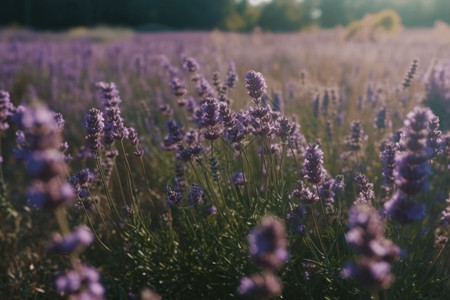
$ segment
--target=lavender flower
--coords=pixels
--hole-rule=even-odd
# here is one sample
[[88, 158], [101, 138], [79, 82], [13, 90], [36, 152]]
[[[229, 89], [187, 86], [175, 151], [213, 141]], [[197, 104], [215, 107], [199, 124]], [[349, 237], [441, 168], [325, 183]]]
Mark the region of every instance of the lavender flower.
[[261, 221], [259, 226], [255, 227], [248, 235], [249, 251], [252, 258], [256, 265], [260, 266], [261, 268], [268, 269], [273, 271], [278, 269], [288, 260], [289, 256], [286, 248], [288, 243], [285, 236], [285, 226], [279, 221], [272, 217], [264, 217]]
[[113, 144], [115, 140], [120, 140], [128, 134], [127, 129], [124, 124], [124, 121], [121, 115], [121, 111], [119, 107], [115, 106], [116, 107], [107, 107], [103, 113], [104, 117], [104, 140], [105, 144]]
[[401, 224], [406, 224], [411, 223], [418, 220], [422, 220], [426, 215], [426, 207], [423, 203], [422, 206], [401, 191], [397, 191], [391, 198], [390, 200], [384, 203], [384, 211], [386, 215], [390, 217], [397, 222]]
[[250, 70], [245, 76], [245, 84], [249, 95], [254, 99], [255, 103], [259, 104], [261, 101], [262, 96], [265, 94], [267, 87], [263, 76], [261, 73]]
[[312, 143], [306, 149], [304, 165], [302, 171], [304, 176], [307, 181], [313, 184], [319, 184], [322, 180], [324, 176], [326, 171], [323, 167], [323, 152], [320, 148], [319, 143]]
[[178, 206], [181, 202], [183, 200], [183, 196], [181, 192], [177, 189], [175, 190], [169, 187], [167, 187], [166, 190], [166, 195], [165, 200], [166, 198], [166, 204], [170, 207]]
[[427, 137], [428, 145], [430, 149], [430, 158], [433, 158], [442, 153], [442, 145], [441, 136], [442, 132], [439, 129], [439, 117], [435, 116], [434, 116], [430, 122], [429, 125], [429, 132]]
[[74, 269], [69, 271], [64, 275], [59, 276], [56, 280], [55, 284], [58, 292], [69, 297], [69, 299], [84, 299], [99, 300], [103, 299], [104, 289], [100, 282], [100, 276], [95, 268], [86, 266], [82, 264], [78, 264]]
[[75, 194], [76, 194], [82, 199], [86, 198], [88, 196], [88, 192], [87, 190], [96, 179], [96, 178], [95, 174], [91, 172], [88, 168], [85, 168], [80, 171], [71, 177], [69, 180], [74, 190]]
[[355, 202], [355, 204], [359, 204], [363, 203], [365, 204], [372, 205], [372, 204], [375, 199], [373, 184], [369, 182], [368, 178], [363, 174], [358, 172], [355, 176], [355, 180], [357, 184], [359, 189], [359, 193], [357, 198]]
[[444, 224], [445, 227], [448, 227], [450, 224], [450, 196], [449, 194], [449, 198], [446, 199], [447, 207], [441, 213], [441, 220]]
[[416, 59], [414, 59], [408, 71], [405, 75], [402, 85], [404, 89], [405, 89], [411, 85], [411, 82], [416, 72], [418, 64], [418, 60]]
[[172, 145], [173, 146], [177, 143], [183, 140], [184, 134], [184, 132], [181, 124], [173, 120], [171, 120], [166, 123], [166, 127], [168, 131], [168, 135], [165, 137], [163, 145], [162, 145], [164, 149], [173, 149]]
[[387, 116], [386, 107], [381, 107], [376, 114], [374, 120], [374, 128], [379, 129], [390, 127], [392, 126], [392, 122], [386, 118], [388, 117]]
[[92, 233], [88, 228], [84, 226], [79, 226], [81, 227], [76, 228], [73, 232], [67, 235], [63, 236], [58, 233], [53, 234], [52, 239], [48, 246], [49, 250], [55, 253], [65, 253], [63, 254], [78, 252], [82, 252], [87, 246], [93, 242], [94, 237]]
[[101, 111], [95, 108], [91, 108], [88, 114], [85, 119], [84, 123], [84, 127], [88, 133], [86, 137], [87, 142], [90, 149], [94, 152], [96, 152], [102, 149], [101, 138], [102, 140], [104, 125], [104, 120], [103, 115]]
[[210, 85], [208, 81], [204, 78], [202, 76], [197, 82], [196, 87], [196, 91], [199, 97], [211, 97], [215, 95], [215, 93], [213, 89]]
[[296, 183], [296, 189], [290, 194], [290, 198], [296, 198], [298, 199], [302, 202], [307, 204], [311, 204], [315, 203], [319, 201], [319, 196], [312, 192], [311, 191], [308, 187], [304, 187], [303, 181], [299, 180]]
[[187, 71], [193, 73], [194, 73], [200, 69], [200, 67], [198, 63], [194, 58], [190, 57], [185, 57], [183, 60], [183, 68]]
[[241, 186], [245, 184], [245, 179], [243, 173], [244, 172], [234, 172], [232, 181], [234, 185]]
[[319, 116], [319, 112], [320, 98], [318, 93], [315, 98], [312, 101], [313, 110], [313, 114], [316, 120]]
[[392, 283], [394, 278], [390, 271], [390, 263], [398, 260], [401, 255], [401, 250], [389, 240], [385, 239], [383, 223], [381, 217], [373, 207], [363, 204], [352, 206], [349, 212], [348, 225], [350, 229], [345, 236], [349, 244], [351, 244], [359, 255], [359, 264], [347, 263], [341, 272], [342, 278], [355, 277], [361, 285], [374, 288], [387, 289]]
[[383, 261], [379, 262], [369, 261], [362, 261], [360, 264], [356, 265], [352, 263], [347, 263], [344, 267], [341, 272], [341, 277], [345, 278], [354, 277], [362, 285], [367, 287], [376, 288], [387, 289], [391, 286], [394, 281], [394, 276], [390, 272], [391, 269], [389, 264]]
[[120, 99], [119, 92], [116, 87], [115, 83], [112, 82], [108, 83], [104, 82], [103, 82], [96, 83], [100, 93], [100, 98], [102, 103], [102, 107], [104, 108], [111, 107], [116, 107], [120, 104], [122, 100]]
[[287, 219], [291, 221], [293, 224], [295, 228], [295, 230], [298, 234], [303, 235], [306, 233], [306, 228], [304, 224], [304, 217], [307, 213], [307, 211], [306, 207], [302, 204], [300, 204], [293, 209], [292, 212], [287, 215]]
[[261, 275], [255, 275], [251, 277], [241, 277], [240, 284], [237, 292], [241, 295], [259, 297], [263, 298], [276, 296], [280, 294], [282, 289], [281, 283], [277, 277], [272, 274], [268, 273]]
[[203, 199], [203, 188], [198, 184], [194, 184], [189, 188], [188, 201], [191, 205], [191, 206], [195, 206], [203, 204], [204, 200]]
[[5, 131], [9, 128], [9, 124], [7, 122], [8, 117], [12, 116], [13, 105], [10, 100], [10, 96], [8, 92], [3, 90], [0, 90], [0, 132], [4, 132]]
[[429, 188], [427, 178], [431, 172], [428, 163], [428, 159], [430, 151], [427, 145], [427, 140], [429, 129], [429, 124], [433, 116], [429, 108], [422, 108], [416, 107], [413, 111], [409, 113], [405, 121], [404, 134], [402, 141], [406, 151], [397, 155], [396, 160], [396, 167], [394, 171], [395, 183], [401, 191], [407, 195], [414, 195]]
[[397, 148], [396, 143], [390, 142], [383, 146], [383, 149], [381, 154], [381, 158], [383, 166], [382, 173], [384, 181], [383, 187], [387, 192], [391, 191], [394, 187], [395, 178], [394, 175], [395, 163], [395, 159]]
[[361, 121], [357, 120], [351, 123], [351, 135], [345, 137], [345, 143], [348, 147], [351, 152], [357, 152], [361, 149], [362, 145], [362, 140], [364, 140], [368, 137], [363, 135], [364, 133]]
[[28, 173], [32, 176], [33, 180], [32, 184], [27, 193], [28, 199], [28, 204], [37, 208], [54, 208], [72, 203], [74, 199], [73, 191], [70, 185], [64, 178], [67, 172], [67, 166], [65, 162], [64, 156], [59, 150], [61, 142], [61, 132], [58, 128], [52, 112], [41, 105], [33, 109], [26, 107], [19, 107], [13, 118], [21, 130], [19, 156], [25, 160]]
[[173, 77], [171, 81], [170, 82], [170, 88], [172, 92], [175, 96], [180, 97], [184, 96], [187, 92], [187, 89], [183, 81], [177, 77]]
[[227, 76], [225, 80], [225, 82], [226, 86], [230, 89], [232, 89], [235, 87], [238, 80], [238, 76], [236, 72], [235, 62], [230, 62], [228, 69]]

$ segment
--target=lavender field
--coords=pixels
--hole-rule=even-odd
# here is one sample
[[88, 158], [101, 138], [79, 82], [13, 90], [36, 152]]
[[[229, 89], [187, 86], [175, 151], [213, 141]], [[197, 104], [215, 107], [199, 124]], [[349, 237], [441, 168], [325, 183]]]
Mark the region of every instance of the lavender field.
[[344, 40], [339, 30], [284, 34], [255, 32], [243, 34], [219, 32], [142, 33], [105, 29], [52, 33], [11, 30], [0, 30], [0, 299], [410, 299], [446, 299], [450, 292], [450, 131], [450, 39], [432, 29], [409, 29], [394, 37], [374, 40]]

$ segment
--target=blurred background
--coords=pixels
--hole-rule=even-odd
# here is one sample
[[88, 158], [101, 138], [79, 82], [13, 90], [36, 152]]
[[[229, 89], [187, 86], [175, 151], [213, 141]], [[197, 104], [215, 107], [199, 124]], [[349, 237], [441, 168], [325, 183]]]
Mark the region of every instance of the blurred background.
[[400, 17], [403, 25], [407, 27], [430, 27], [438, 20], [450, 23], [450, 0], [444, 0], [188, 0], [25, 0], [0, 0], [0, 27], [25, 27], [43, 30], [60, 30], [76, 27], [93, 27], [101, 25], [127, 27], [139, 30], [205, 30], [218, 29], [232, 31], [250, 31], [257, 27], [267, 31], [295, 31], [318, 27], [331, 28], [340, 25], [346, 26], [355, 20], [363, 18], [367, 14], [377, 12], [384, 9], [393, 9]]

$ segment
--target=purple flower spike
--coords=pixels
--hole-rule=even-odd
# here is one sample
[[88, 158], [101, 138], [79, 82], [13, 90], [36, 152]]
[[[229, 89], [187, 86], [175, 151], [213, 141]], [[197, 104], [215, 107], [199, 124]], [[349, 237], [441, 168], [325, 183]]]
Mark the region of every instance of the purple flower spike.
[[426, 215], [426, 206], [423, 204], [419, 204], [405, 194], [400, 191], [397, 191], [392, 198], [388, 201], [384, 203], [384, 208], [386, 215], [390, 217], [397, 222], [401, 224], [407, 224], [416, 221], [424, 219]]
[[114, 82], [107, 83], [105, 82], [101, 82], [97, 83], [97, 85], [98, 90], [99, 88], [101, 103], [102, 101], [102, 105], [104, 108], [113, 107], [118, 107], [122, 100], [120, 99], [119, 92]]
[[282, 289], [281, 284], [278, 278], [272, 274], [266, 274], [262, 275], [255, 275], [251, 277], [241, 277], [240, 284], [237, 292], [241, 295], [259, 297], [263, 298], [276, 296], [280, 294]]
[[264, 217], [261, 221], [260, 225], [254, 228], [248, 235], [249, 251], [252, 258], [257, 265], [265, 269], [268, 269], [273, 271], [278, 269], [288, 260], [289, 256], [287, 249], [287, 242], [285, 234], [285, 226], [279, 221], [272, 217]]
[[250, 70], [245, 76], [245, 84], [248, 91], [248, 94], [253, 98], [256, 103], [260, 103], [261, 99], [261, 98], [266, 92], [267, 87], [263, 76], [261, 73]]
[[303, 171], [304, 176], [307, 181], [313, 184], [317, 184], [321, 182], [324, 176], [326, 171], [323, 167], [323, 152], [320, 148], [318, 143], [312, 143], [306, 149], [304, 166], [302, 171]]
[[99, 300], [103, 299], [104, 289], [100, 282], [100, 276], [96, 269], [86, 266], [82, 264], [78, 264], [74, 270], [70, 270], [64, 275], [59, 276], [56, 280], [55, 284], [56, 286], [56, 290], [60, 293], [68, 296], [68, 299], [80, 299]]
[[68, 235], [62, 236], [58, 233], [53, 235], [51, 241], [48, 246], [49, 250], [55, 253], [63, 253], [68, 254], [66, 253], [80, 252], [84, 250], [88, 245], [92, 243], [94, 237], [92, 233], [88, 228], [84, 226], [79, 226], [75, 231]]
[[194, 73], [200, 69], [200, 67], [198, 63], [194, 58], [190, 57], [187, 57], [183, 59], [183, 68], [187, 71], [193, 73]]
[[190, 187], [188, 197], [188, 202], [193, 206], [195, 206], [203, 204], [203, 189], [200, 185], [196, 184], [194, 184]]
[[95, 108], [91, 108], [88, 114], [85, 119], [84, 123], [84, 127], [88, 133], [86, 137], [87, 142], [90, 149], [94, 152], [99, 151], [102, 147], [101, 141], [103, 134], [104, 124], [104, 120], [103, 115], [101, 111]]
[[9, 128], [9, 124], [6, 122], [8, 118], [12, 115], [13, 105], [10, 100], [10, 96], [8, 92], [3, 90], [0, 90], [0, 132], [4, 132], [5, 131]]
[[350, 229], [345, 236], [347, 240], [355, 249], [359, 256], [358, 264], [347, 263], [341, 271], [341, 277], [345, 278], [354, 277], [358, 280], [361, 285], [373, 288], [385, 289], [389, 288], [395, 278], [390, 272], [391, 267], [389, 263], [399, 260], [402, 255], [400, 248], [384, 237], [384, 231], [383, 222], [377, 211], [372, 207], [366, 204], [359, 204], [351, 207], [349, 213], [348, 224]]

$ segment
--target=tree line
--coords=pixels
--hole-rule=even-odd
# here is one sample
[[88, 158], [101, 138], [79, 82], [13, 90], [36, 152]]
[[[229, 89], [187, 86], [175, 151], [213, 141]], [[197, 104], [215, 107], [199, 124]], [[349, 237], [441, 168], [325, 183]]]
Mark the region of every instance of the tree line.
[[266, 4], [258, 6], [251, 6], [248, 0], [0, 0], [0, 26], [6, 26], [17, 25], [40, 29], [65, 29], [78, 26], [94, 26], [101, 25], [124, 26], [140, 29], [171, 29], [206, 30], [217, 28], [224, 30], [243, 31], [249, 31], [258, 26], [265, 30], [278, 31], [296, 31], [312, 25], [317, 25], [327, 28], [333, 27], [339, 24], [344, 25], [369, 13], [373, 13], [383, 9], [394, 9], [399, 13], [405, 26], [431, 26], [437, 19], [450, 23], [450, 1], [446, 0], [288, 0], [274, 0]]

